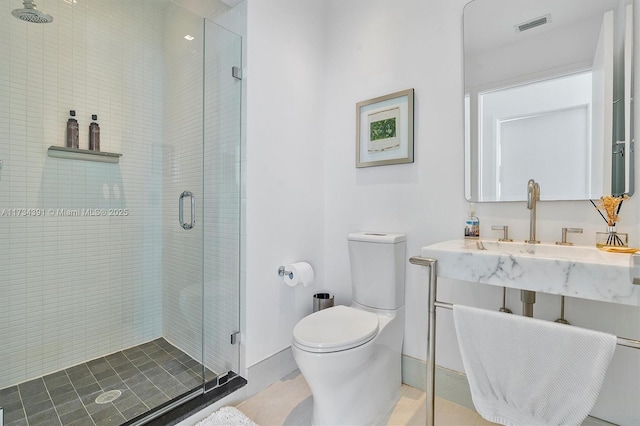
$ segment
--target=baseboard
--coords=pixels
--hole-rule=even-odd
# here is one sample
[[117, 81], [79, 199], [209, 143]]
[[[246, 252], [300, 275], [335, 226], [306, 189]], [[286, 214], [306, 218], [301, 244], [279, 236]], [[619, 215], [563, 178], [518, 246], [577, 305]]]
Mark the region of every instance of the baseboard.
[[298, 368], [293, 357], [291, 347], [287, 347], [279, 352], [247, 368], [248, 396], [252, 396], [265, 389], [272, 384], [279, 381], [283, 378], [290, 374]]
[[[462, 373], [436, 365], [435, 380], [435, 395], [459, 405], [474, 410], [468, 383], [466, 376]], [[402, 382], [409, 386], [426, 391], [426, 361], [403, 355], [402, 360]]]
[[426, 365], [425, 361], [404, 355], [402, 355], [402, 383], [417, 389], [424, 391], [426, 390]]

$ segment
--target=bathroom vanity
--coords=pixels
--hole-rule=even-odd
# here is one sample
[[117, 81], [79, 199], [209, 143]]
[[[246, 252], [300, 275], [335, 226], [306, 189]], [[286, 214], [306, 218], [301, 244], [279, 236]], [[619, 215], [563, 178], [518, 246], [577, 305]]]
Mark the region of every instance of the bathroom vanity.
[[[453, 304], [437, 299], [437, 278], [448, 278], [471, 282], [481, 285], [490, 285], [533, 292], [540, 292], [634, 306], [640, 306], [640, 284], [634, 284], [640, 277], [640, 254], [611, 253], [589, 246], [567, 246], [486, 240], [455, 239], [422, 247], [420, 256], [410, 258], [410, 263], [429, 268], [426, 401], [427, 405], [427, 426], [434, 426], [435, 395], [436, 308], [452, 309]], [[618, 345], [640, 349], [640, 340], [618, 337]]]
[[[522, 242], [504, 242], [492, 240], [475, 240], [455, 239], [423, 247], [421, 251], [421, 257], [437, 259], [437, 276], [471, 282], [580, 298], [636, 306], [640, 306], [640, 285], [633, 285], [634, 274], [640, 279], [640, 255], [607, 252], [592, 246], [567, 246], [552, 244], [530, 244]], [[634, 268], [634, 259], [638, 266]]]

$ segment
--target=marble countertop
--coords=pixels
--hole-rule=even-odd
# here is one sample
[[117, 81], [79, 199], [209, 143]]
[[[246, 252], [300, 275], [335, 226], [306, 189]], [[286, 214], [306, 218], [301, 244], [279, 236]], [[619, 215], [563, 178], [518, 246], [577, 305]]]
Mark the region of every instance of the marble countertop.
[[[515, 242], [498, 242], [494, 240], [475, 240], [457, 239], [442, 242], [423, 247], [420, 256], [437, 259], [437, 276], [471, 282], [580, 298], [636, 306], [640, 306], [640, 285], [633, 284], [633, 272], [640, 274], [640, 256], [623, 253], [611, 253], [600, 250], [593, 246], [558, 246], [554, 244], [531, 244]], [[634, 267], [634, 262], [639, 265]]]

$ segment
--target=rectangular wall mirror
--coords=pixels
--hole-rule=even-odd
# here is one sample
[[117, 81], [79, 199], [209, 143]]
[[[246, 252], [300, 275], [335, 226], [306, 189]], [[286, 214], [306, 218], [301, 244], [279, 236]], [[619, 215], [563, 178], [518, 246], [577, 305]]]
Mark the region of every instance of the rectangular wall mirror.
[[465, 165], [465, 195], [468, 200], [479, 202], [526, 200], [527, 181], [533, 178], [541, 185], [541, 200], [583, 200], [634, 192], [633, 135], [633, 0], [472, 0], [464, 9]]

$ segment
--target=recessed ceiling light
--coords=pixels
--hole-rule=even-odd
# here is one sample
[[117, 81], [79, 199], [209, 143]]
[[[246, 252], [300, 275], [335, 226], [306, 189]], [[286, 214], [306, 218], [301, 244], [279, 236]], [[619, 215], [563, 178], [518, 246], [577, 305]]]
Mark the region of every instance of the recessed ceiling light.
[[188, 34], [184, 36], [185, 39], [189, 41], [195, 40], [194, 39], [194, 37], [190, 35], [188, 35]]

